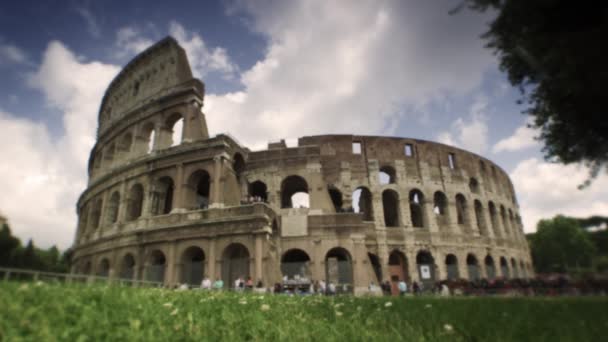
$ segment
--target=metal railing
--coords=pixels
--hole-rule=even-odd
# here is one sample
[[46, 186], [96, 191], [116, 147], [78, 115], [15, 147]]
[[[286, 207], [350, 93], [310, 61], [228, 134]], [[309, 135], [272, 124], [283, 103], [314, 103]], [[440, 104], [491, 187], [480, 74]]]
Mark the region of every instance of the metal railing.
[[64, 273], [42, 271], [36, 270], [0, 267], [0, 279], [7, 281], [15, 280], [18, 281], [51, 281], [67, 283], [88, 283], [86, 284], [99, 283], [117, 284], [133, 286], [164, 287], [162, 282], [143, 280], [128, 279], [99, 275]]

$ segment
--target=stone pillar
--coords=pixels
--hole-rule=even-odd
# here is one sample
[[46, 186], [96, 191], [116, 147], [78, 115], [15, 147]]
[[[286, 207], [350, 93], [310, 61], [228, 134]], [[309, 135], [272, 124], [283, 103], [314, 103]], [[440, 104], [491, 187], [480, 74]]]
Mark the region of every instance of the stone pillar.
[[467, 279], [469, 279], [469, 274], [466, 260], [467, 256], [467, 252], [459, 252], [455, 255], [457, 255], [458, 261], [457, 265], [458, 267], [458, 271], [460, 278]]
[[436, 275], [435, 281], [439, 281], [447, 279], [447, 269], [445, 263], [445, 256], [444, 254], [437, 251], [436, 250], [433, 254], [436, 267]]
[[368, 270], [371, 266], [368, 261], [367, 250], [365, 243], [365, 238], [362, 234], [362, 236], [353, 236], [354, 248], [353, 273], [353, 289], [355, 295], [364, 294], [368, 292], [368, 285], [370, 284], [370, 280]]
[[117, 222], [118, 224], [123, 223], [126, 221], [126, 215], [127, 211], [128, 199], [129, 195], [127, 191], [127, 185], [124, 179], [121, 183], [120, 188], [120, 199], [118, 205]]
[[408, 270], [410, 274], [410, 279], [411, 283], [410, 286], [415, 281], [419, 283], [420, 283], [420, 279], [419, 275], [418, 268], [416, 261], [416, 256], [417, 252], [415, 251], [408, 251], [407, 254]]
[[216, 253], [216, 241], [213, 237], [209, 242], [209, 256], [207, 261], [208, 263], [207, 267], [208, 271], [207, 276], [211, 279], [216, 280], [220, 277], [216, 274], [216, 264], [217, 260]]
[[313, 261], [314, 263], [312, 269], [312, 275], [315, 280], [326, 280], [325, 267], [325, 261], [322, 249], [321, 240], [314, 240], [313, 243], [314, 244], [313, 251], [314, 255], [313, 256]]
[[257, 283], [257, 281], [263, 279], [263, 241], [266, 234], [257, 234], [255, 237], [255, 271], [254, 282]]
[[136, 258], [136, 263], [135, 267], [134, 276], [135, 280], [145, 280], [145, 269], [147, 265], [147, 261], [145, 259], [146, 256], [144, 247], [140, 245], [140, 247], [138, 247]]
[[162, 139], [164, 135], [162, 132], [162, 127], [160, 122], [156, 122], [154, 125], [154, 133], [155, 131], [154, 141], [152, 147], [152, 152], [154, 152], [162, 148]]
[[147, 174], [144, 178], [143, 184], [144, 191], [143, 195], [144, 195], [142, 206], [142, 211], [140, 217], [148, 217], [152, 216], [152, 207], [154, 195], [154, 187], [153, 180], [150, 174]]
[[431, 199], [426, 195], [424, 199], [423, 210], [423, 218], [424, 226], [429, 229], [429, 231], [434, 233], [439, 231], [436, 218], [433, 210], [434, 204], [432, 196], [434, 194], [430, 194]]
[[465, 219], [465, 224], [466, 226], [467, 224], [471, 231], [473, 236], [478, 236], [481, 234], [480, 233], [475, 212], [475, 206], [474, 199], [470, 197], [466, 199], [467, 201], [467, 205], [465, 209], [466, 211], [466, 215], [468, 216], [468, 220]]
[[184, 184], [183, 165], [181, 162], [176, 165], [176, 172], [175, 187], [173, 196], [174, 198], [172, 212], [181, 212], [185, 211], [185, 186], [188, 184]]
[[168, 248], [168, 257], [166, 261], [167, 267], [164, 283], [170, 285], [177, 284], [178, 280], [176, 276], [176, 267], [178, 262], [176, 255], [176, 245], [175, 241], [169, 241]]
[[496, 236], [492, 223], [491, 217], [489, 212], [489, 208], [486, 203], [482, 203], [482, 213], [483, 219], [485, 222], [486, 228], [488, 233], [488, 237], [492, 240], [492, 243], [494, 243]]
[[223, 185], [223, 172], [222, 168], [223, 164], [223, 157], [218, 155], [214, 157], [214, 170], [212, 186], [213, 193], [210, 207], [223, 207], [222, 195]]

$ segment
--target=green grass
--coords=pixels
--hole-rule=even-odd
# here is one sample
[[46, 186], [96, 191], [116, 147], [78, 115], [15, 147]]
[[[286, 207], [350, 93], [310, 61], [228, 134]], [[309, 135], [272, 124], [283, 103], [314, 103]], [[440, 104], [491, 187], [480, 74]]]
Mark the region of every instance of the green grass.
[[[0, 341], [51, 341], [55, 340], [74, 341], [122, 340], [127, 341], [247, 340], [262, 341], [454, 341], [602, 341], [608, 336], [608, 298], [460, 298], [404, 297], [363, 298], [347, 297], [296, 297], [192, 291], [178, 292], [170, 290], [97, 285], [33, 284], [2, 282], [0, 286]], [[269, 310], [263, 310], [262, 305], [267, 305]]]

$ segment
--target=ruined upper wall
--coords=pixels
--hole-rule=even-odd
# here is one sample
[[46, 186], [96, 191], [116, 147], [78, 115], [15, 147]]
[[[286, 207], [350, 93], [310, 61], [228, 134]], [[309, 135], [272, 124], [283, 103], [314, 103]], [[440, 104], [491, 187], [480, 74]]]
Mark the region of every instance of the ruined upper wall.
[[[131, 60], [113, 80], [104, 94], [98, 117], [99, 122], [98, 137], [115, 124], [126, 117], [129, 113], [162, 96], [168, 95], [177, 90], [179, 85], [185, 82], [193, 80], [191, 69], [185, 52], [172, 37], [167, 37], [144, 51]], [[201, 82], [199, 92], [205, 92]]]

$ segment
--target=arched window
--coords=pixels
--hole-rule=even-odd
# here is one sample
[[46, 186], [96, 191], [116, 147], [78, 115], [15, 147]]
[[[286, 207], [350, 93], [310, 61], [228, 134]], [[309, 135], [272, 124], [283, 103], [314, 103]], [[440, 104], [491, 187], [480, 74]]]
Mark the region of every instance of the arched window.
[[281, 208], [296, 208], [301, 207], [308, 208], [310, 207], [308, 191], [308, 185], [305, 179], [299, 176], [292, 175], [284, 179], [281, 186]]
[[456, 202], [457, 218], [457, 223], [460, 225], [467, 225], [469, 224], [468, 213], [467, 203], [465, 197], [461, 194], [457, 194], [455, 198]]
[[455, 280], [459, 278], [458, 264], [457, 257], [453, 254], [448, 254], [446, 257], [445, 261], [447, 274], [447, 279], [450, 280]]
[[447, 198], [443, 192], [437, 191], [434, 195], [434, 204], [433, 211], [437, 220], [437, 224], [441, 227], [447, 227], [449, 221], [447, 213]]
[[372, 195], [370, 191], [365, 187], [359, 187], [353, 192], [352, 197], [352, 208], [355, 213], [363, 213], [363, 221], [374, 221], [373, 213], [372, 200]]
[[200, 247], [195, 246], [191, 246], [184, 251], [181, 258], [182, 268], [181, 273], [180, 282], [195, 286], [200, 285], [204, 275], [205, 259], [205, 255], [203, 251]]
[[336, 247], [327, 252], [325, 259], [326, 273], [326, 282], [336, 284], [338, 288], [342, 289], [344, 285], [352, 287], [353, 278], [352, 259], [351, 254], [345, 249], [340, 247]]
[[471, 193], [478, 194], [479, 192], [479, 184], [476, 178], [470, 178], [469, 183], [469, 188]]
[[409, 195], [410, 211], [411, 222], [413, 227], [421, 228], [425, 226], [424, 213], [424, 197], [421, 191], [417, 189], [413, 189], [415, 190], [410, 191]]
[[397, 192], [390, 190], [385, 190], [382, 194], [383, 207], [384, 215], [385, 227], [399, 227], [399, 198]]
[[379, 173], [379, 184], [383, 185], [396, 183], [396, 173], [394, 168], [390, 166], [384, 166], [380, 168]]
[[486, 227], [485, 217], [483, 213], [483, 208], [481, 203], [479, 200], [475, 200], [474, 203], [475, 211], [477, 226], [479, 230], [479, 233], [483, 236], [488, 236], [487, 225]]
[[163, 252], [159, 250], [154, 250], [149, 256], [147, 262], [146, 272], [145, 279], [149, 281], [162, 283], [164, 281], [166, 265], [166, 258]]
[[249, 191], [250, 197], [253, 197], [253, 200], [256, 201], [267, 202], [267, 187], [265, 183], [259, 180], [254, 182], [249, 185]]
[[135, 264], [136, 266], [135, 260], [132, 254], [129, 253], [124, 256], [121, 264], [121, 268], [120, 272], [119, 277], [123, 279], [130, 279], [128, 280], [134, 279], [135, 273]]
[[171, 177], [164, 176], [159, 179], [155, 182], [153, 209], [154, 214], [157, 215], [169, 214], [171, 212], [173, 205], [174, 183]]
[[245, 169], [245, 162], [243, 157], [240, 153], [236, 153], [233, 157], [233, 162], [232, 167], [236, 178], [239, 183], [241, 182], [241, 176], [243, 172]]
[[335, 187], [329, 184], [328, 188], [328, 192], [333, 205], [336, 213], [342, 212], [343, 210], [343, 204], [342, 193]]
[[117, 222], [120, 202], [120, 195], [118, 191], [114, 191], [112, 194], [108, 203], [107, 212], [107, 221], [105, 221], [109, 224], [113, 224]]
[[109, 276], [110, 268], [110, 264], [108, 259], [105, 258], [101, 260], [98, 270], [97, 275], [101, 277], [107, 277]]
[[165, 128], [168, 132], [171, 139], [169, 147], [176, 146], [181, 144], [183, 140], [184, 120], [180, 113], [174, 113], [169, 117], [165, 123]]
[[468, 254], [467, 257], [467, 266], [468, 270], [469, 280], [472, 281], [480, 279], [479, 268], [478, 262], [476, 257], [472, 254]]
[[101, 198], [97, 198], [94, 202], [92, 209], [91, 218], [91, 226], [93, 229], [97, 229], [99, 227], [100, 223], [102, 206], [102, 202]]
[[300, 249], [291, 249], [284, 253], [281, 259], [281, 271], [283, 276], [287, 276], [288, 280], [303, 281], [311, 281], [310, 258], [306, 252]]
[[144, 197], [144, 190], [142, 184], [136, 184], [131, 187], [129, 194], [127, 208], [127, 220], [131, 221], [139, 218], [142, 214], [143, 203]]
[[250, 264], [250, 255], [248, 250], [244, 245], [237, 243], [233, 243], [226, 247], [222, 255], [222, 278], [226, 287], [233, 287], [236, 280], [240, 277], [245, 278], [251, 275], [249, 270]]
[[131, 133], [128, 132], [121, 137], [117, 146], [117, 150], [122, 157], [123, 155], [123, 158], [128, 155], [129, 151], [130, 152], [133, 139], [133, 137]]
[[403, 280], [404, 281], [409, 281], [409, 276], [407, 258], [402, 252], [397, 250], [393, 250], [389, 255], [388, 263], [389, 267], [390, 279], [394, 282]]
[[207, 209], [210, 203], [210, 176], [208, 172], [204, 170], [197, 170], [190, 175], [188, 182], [188, 196], [187, 194], [189, 208], [196, 209]]
[[487, 278], [490, 280], [494, 279], [496, 276], [495, 266], [493, 258], [489, 255], [487, 255], [484, 261], [486, 270]]
[[495, 237], [502, 237], [502, 235], [499, 228], [497, 211], [495, 205], [492, 201], [489, 201], [488, 205], [489, 209], [490, 218], [492, 229], [494, 233]]
[[501, 257], [500, 260], [501, 271], [502, 275], [505, 279], [509, 279], [510, 277], [510, 275], [508, 263], [505, 257]]
[[431, 253], [427, 251], [420, 251], [416, 257], [416, 261], [418, 269], [419, 274], [419, 278], [423, 283], [425, 288], [430, 288], [435, 280], [435, 264], [434, 259]]

